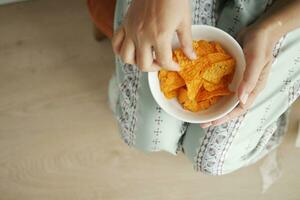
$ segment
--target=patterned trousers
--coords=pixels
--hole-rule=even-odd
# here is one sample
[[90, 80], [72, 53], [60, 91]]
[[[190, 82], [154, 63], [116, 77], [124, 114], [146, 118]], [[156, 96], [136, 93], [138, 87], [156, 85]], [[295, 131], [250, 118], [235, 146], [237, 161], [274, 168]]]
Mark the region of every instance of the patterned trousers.
[[[195, 169], [211, 175], [220, 175], [228, 173], [250, 164], [256, 161], [278, 146], [287, 126], [287, 111], [291, 105], [300, 96], [300, 30], [295, 30], [282, 38], [273, 50], [274, 60], [266, 87], [259, 95], [247, 113], [219, 126], [203, 129], [197, 124], [190, 124], [176, 119], [170, 116], [161, 109], [154, 100], [150, 92], [146, 73], [140, 72], [136, 66], [124, 64], [116, 57], [116, 75], [111, 79], [109, 91], [110, 103], [118, 121], [121, 138], [130, 146], [147, 152], [160, 151], [166, 151], [175, 155], [180, 149], [192, 162]], [[267, 0], [263, 1], [250, 1], [236, 0], [228, 1], [206, 0], [191, 0], [191, 5], [194, 24], [206, 24], [218, 27], [235, 36], [240, 29], [250, 24], [266, 11], [272, 2]], [[131, 1], [118, 0], [115, 15], [115, 28], [119, 27]]]

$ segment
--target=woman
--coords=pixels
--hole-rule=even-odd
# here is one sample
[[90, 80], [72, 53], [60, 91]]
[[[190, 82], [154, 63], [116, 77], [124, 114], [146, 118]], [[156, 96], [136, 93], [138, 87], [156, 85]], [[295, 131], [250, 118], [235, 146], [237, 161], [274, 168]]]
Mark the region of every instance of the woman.
[[[125, 142], [129, 145], [147, 152], [164, 150], [175, 155], [179, 149], [193, 162], [195, 169], [213, 175], [222, 175], [248, 165], [256, 161], [278, 145], [286, 127], [286, 113], [288, 109], [300, 94], [300, 28], [300, 0], [278, 1], [214, 0], [119, 0], [116, 5], [115, 20], [115, 32], [112, 42], [113, 48], [116, 55], [116, 75], [110, 83], [110, 100], [119, 121], [120, 133]], [[172, 60], [171, 42], [173, 34], [177, 33], [183, 50], [190, 59], [195, 59], [195, 54], [192, 49], [191, 24], [206, 24], [220, 28], [237, 38], [243, 48], [247, 64], [243, 79], [237, 91], [241, 104], [230, 113], [221, 119], [205, 124], [189, 124], [176, 119], [168, 115], [159, 107], [151, 96], [147, 80], [147, 74], [142, 72], [154, 71], [163, 68], [170, 70], [178, 70], [179, 66]], [[152, 52], [155, 51], [156, 59], [153, 59]]]

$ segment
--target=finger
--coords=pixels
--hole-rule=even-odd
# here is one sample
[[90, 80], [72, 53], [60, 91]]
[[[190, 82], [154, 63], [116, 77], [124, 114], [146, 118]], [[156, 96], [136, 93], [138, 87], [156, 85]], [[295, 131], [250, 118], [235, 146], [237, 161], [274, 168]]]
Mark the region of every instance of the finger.
[[257, 96], [258, 92], [261, 88], [260, 89], [261, 85], [259, 84], [253, 91], [249, 96], [246, 104], [240, 104], [232, 111], [223, 117], [212, 122], [211, 125], [214, 126], [215, 126], [228, 122], [233, 119], [243, 114], [250, 108]]
[[249, 96], [247, 103], [245, 105], [241, 104], [240, 104], [232, 111], [222, 118], [214, 121], [212, 123], [213, 126], [215, 126], [228, 122], [233, 119], [237, 117], [238, 117], [246, 112], [250, 108], [257, 96], [259, 92], [263, 86], [262, 84], [258, 84], [257, 86]]
[[151, 66], [151, 67], [153, 70], [151, 71], [157, 71], [161, 69], [160, 65], [154, 60], [153, 61], [153, 62]]
[[271, 69], [272, 63], [270, 60], [263, 68], [258, 79], [255, 87], [250, 94], [246, 103], [247, 104], [240, 104], [241, 106], [242, 107], [246, 109], [250, 108], [250, 107], [260, 92], [265, 88], [268, 78], [269, 73]]
[[120, 53], [121, 48], [123, 40], [124, 40], [125, 36], [125, 31], [123, 27], [119, 28], [114, 34], [112, 40], [112, 47], [115, 54], [119, 55]]
[[204, 123], [200, 124], [200, 127], [203, 128], [207, 128], [212, 125], [212, 122], [206, 122], [208, 123]]
[[262, 56], [252, 53], [257, 51], [252, 51], [250, 52], [245, 52], [246, 62], [247, 65], [243, 75], [243, 79], [238, 89], [238, 96], [242, 104], [246, 104], [248, 97], [255, 87], [261, 72], [265, 64]]
[[265, 87], [268, 79], [268, 75], [270, 71], [272, 64], [272, 63], [270, 60], [265, 66], [262, 71], [256, 86], [250, 95], [246, 104], [245, 105], [241, 104], [236, 108], [224, 117], [209, 123], [208, 126], [212, 126], [210, 125], [216, 126], [227, 122], [245, 113], [253, 104], [258, 95]]
[[177, 31], [177, 35], [182, 49], [185, 54], [189, 59], [193, 60], [197, 58], [197, 56], [193, 49], [192, 43], [192, 39], [191, 24], [190, 22], [186, 22], [179, 26], [179, 27]]
[[123, 62], [129, 64], [135, 64], [135, 46], [132, 40], [128, 38], [125, 38], [124, 42], [123, 40], [122, 46], [120, 52], [120, 56]]
[[232, 111], [225, 116], [212, 122], [212, 126], [217, 126], [230, 121], [231, 120], [245, 113], [247, 110], [243, 108], [240, 106], [237, 107]]
[[210, 126], [215, 126], [225, 123], [242, 114], [247, 110], [240, 106], [237, 106], [237, 107], [233, 109], [230, 113], [227, 114], [223, 117], [219, 119], [206, 123], [199, 125], [203, 128], [206, 128]]
[[255, 89], [257, 93], [262, 91], [265, 87], [267, 83], [269, 76], [269, 74], [271, 70], [272, 64], [272, 60], [270, 60], [265, 66], [262, 71], [258, 80], [258, 83], [256, 88]]
[[241, 104], [236, 108], [225, 116], [219, 119], [212, 122], [206, 123], [200, 125], [202, 128], [206, 128], [210, 126], [216, 126], [227, 122], [239, 116], [248, 110], [251, 106], [259, 93], [260, 92], [262, 91], [265, 86], [266, 81], [265, 80], [261, 82], [258, 82], [257, 86], [249, 96], [246, 104]]
[[166, 41], [168, 42], [163, 42], [154, 46], [155, 55], [156, 61], [159, 65], [161, 67], [171, 71], [179, 71], [179, 65], [175, 62], [174, 62], [172, 58], [172, 54], [171, 41]]
[[137, 53], [136, 61], [137, 59], [137, 64], [140, 70], [146, 72], [156, 71], [160, 69], [160, 68], [157, 63], [153, 62], [153, 57], [151, 45], [146, 43], [144, 43], [138, 48]]

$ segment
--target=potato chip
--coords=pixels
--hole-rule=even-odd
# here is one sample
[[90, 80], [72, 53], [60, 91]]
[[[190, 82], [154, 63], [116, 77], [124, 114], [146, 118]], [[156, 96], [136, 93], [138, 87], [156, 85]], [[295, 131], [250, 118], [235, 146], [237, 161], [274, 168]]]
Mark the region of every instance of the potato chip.
[[194, 112], [197, 112], [201, 110], [201, 108], [197, 102], [195, 101], [191, 101], [191, 100], [183, 104], [184, 109]]
[[204, 78], [203, 81], [203, 86], [206, 91], [210, 92], [221, 88], [226, 87], [226, 85], [224, 83], [223, 79], [217, 84], [215, 84], [205, 80]]
[[207, 55], [207, 57], [211, 64], [212, 64], [222, 61], [226, 60], [231, 58], [231, 56], [227, 54], [218, 52], [216, 53], [212, 53]]
[[204, 72], [203, 77], [203, 79], [216, 84], [219, 83], [223, 76], [227, 75], [233, 72], [234, 70], [235, 64], [235, 60], [233, 59], [228, 59], [230, 60], [223, 61], [216, 63], [212, 64], [212, 66]]
[[198, 60], [196, 64], [194, 65], [185, 66], [181, 66], [181, 70], [179, 72], [180, 75], [184, 80], [186, 84], [188, 96], [191, 100], [195, 99], [196, 96], [203, 83], [202, 77], [202, 73], [210, 66], [207, 58], [203, 58], [203, 59]]
[[174, 51], [172, 53], [172, 58], [174, 62], [178, 63], [178, 60]]
[[177, 60], [177, 62], [180, 66], [181, 68], [185, 66], [191, 66], [195, 64], [196, 62], [196, 60], [191, 60], [186, 56], [182, 50], [178, 48], [179, 49], [175, 49], [173, 52], [175, 56], [175, 60]]
[[213, 97], [209, 99], [204, 100], [197, 103], [198, 104], [198, 108], [199, 110], [203, 110], [207, 109], [211, 106], [216, 103], [219, 98], [219, 96], [214, 96], [216, 97]]
[[200, 76], [196, 76], [194, 80], [187, 82], [186, 81], [187, 92], [188, 98], [192, 100], [197, 96], [199, 90], [202, 86], [203, 82], [203, 80]]
[[187, 91], [186, 88], [182, 87], [183, 88], [178, 89], [178, 100], [180, 104], [184, 104], [184, 102], [188, 101]]
[[226, 52], [222, 47], [220, 44], [221, 43], [216, 42], [212, 42], [213, 45], [216, 51], [221, 53], [225, 53], [226, 55]]
[[168, 71], [163, 69], [161, 69], [158, 73], [159, 80], [162, 81], [160, 80], [165, 80], [167, 77]]
[[167, 99], [172, 99], [176, 97], [177, 97], [178, 92], [177, 88], [176, 90], [168, 91], [163, 91], [164, 94]]
[[173, 71], [160, 70], [159, 75], [160, 85], [162, 90], [166, 92], [170, 92], [171, 91], [179, 88], [185, 85], [185, 83], [184, 81], [178, 73]]
[[183, 89], [180, 89], [179, 92], [178, 99], [181, 105], [182, 104], [184, 108], [185, 109], [194, 112], [198, 112], [202, 110], [204, 110], [208, 108], [212, 105], [216, 103], [219, 98], [219, 96], [212, 97], [212, 98], [201, 101], [198, 102], [194, 100], [190, 100], [187, 96], [187, 90]]
[[198, 104], [196, 100], [191, 100], [188, 98], [187, 91], [185, 88], [180, 88], [178, 94], [179, 92], [178, 96], [178, 100], [181, 105], [183, 105], [184, 109], [194, 112], [197, 112], [201, 110], [201, 108]]
[[171, 99], [177, 96], [177, 89], [185, 85], [185, 83], [184, 81], [177, 72], [170, 71], [164, 70], [160, 70], [159, 73], [160, 86], [162, 91], [167, 99]]
[[198, 60], [192, 65], [180, 65], [180, 69], [179, 73], [182, 78], [186, 81], [190, 81], [193, 80], [198, 76], [202, 74], [200, 73], [204, 73], [204, 71], [210, 67], [210, 64], [208, 59], [207, 58], [203, 58]]
[[210, 92], [218, 89], [228, 87], [228, 86], [231, 82], [233, 78], [233, 73], [226, 75], [222, 78], [218, 84], [215, 84], [205, 80], [204, 78], [203, 81], [203, 88], [208, 91]]
[[225, 85], [228, 85], [232, 82], [234, 75], [235, 68], [232, 73], [229, 74], [224, 76], [222, 79], [223, 80]]
[[184, 80], [185, 81], [188, 93], [188, 96], [192, 101], [196, 96], [203, 83], [202, 74], [210, 67], [209, 62], [207, 58], [202, 58], [204, 59], [200, 59], [194, 66], [184, 66], [179, 72], [179, 73]]
[[228, 54], [226, 52], [218, 42], [210, 42], [202, 40], [197, 41], [193, 41], [193, 47], [197, 55], [197, 59], [191, 61], [180, 48], [174, 50], [172, 56], [174, 61], [180, 65], [180, 69], [179, 72], [160, 70], [158, 75], [161, 89], [167, 99], [171, 99], [177, 97], [178, 101], [183, 107], [183, 108], [192, 112], [196, 112], [207, 109], [214, 104], [215, 104], [220, 97], [232, 94], [228, 87], [233, 78], [235, 64], [235, 60]]
[[205, 90], [198, 93], [197, 97], [196, 98], [197, 101], [201, 101], [205, 100], [210, 99], [213, 97], [220, 96], [226, 96], [232, 94], [232, 92], [227, 88], [221, 88], [216, 90], [215, 90], [211, 92]]
[[198, 57], [202, 57], [208, 54], [215, 52], [215, 48], [212, 44], [208, 42], [203, 40], [198, 40], [200, 41], [194, 41], [193, 43], [193, 47], [195, 50], [195, 52]]

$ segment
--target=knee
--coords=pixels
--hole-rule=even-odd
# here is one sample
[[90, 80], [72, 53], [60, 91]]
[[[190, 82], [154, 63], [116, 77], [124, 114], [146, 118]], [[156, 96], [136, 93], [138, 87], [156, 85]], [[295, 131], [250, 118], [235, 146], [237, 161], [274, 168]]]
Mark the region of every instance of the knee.
[[212, 129], [208, 129], [204, 138], [199, 148], [198, 149], [194, 158], [194, 169], [201, 172], [205, 174], [216, 176], [223, 175], [233, 172], [237, 170], [241, 167], [243, 162], [241, 158], [243, 153], [235, 151], [235, 148], [231, 148], [234, 146], [234, 135], [239, 133], [234, 130], [229, 129], [220, 127], [217, 127]]
[[216, 176], [220, 176], [228, 174], [236, 171], [241, 168], [237, 165], [229, 166], [224, 164], [226, 163], [230, 163], [230, 160], [225, 160], [223, 161], [217, 157], [213, 158], [210, 156], [204, 156], [201, 161], [196, 161], [194, 165], [194, 169], [199, 172], [201, 172], [207, 175]]

